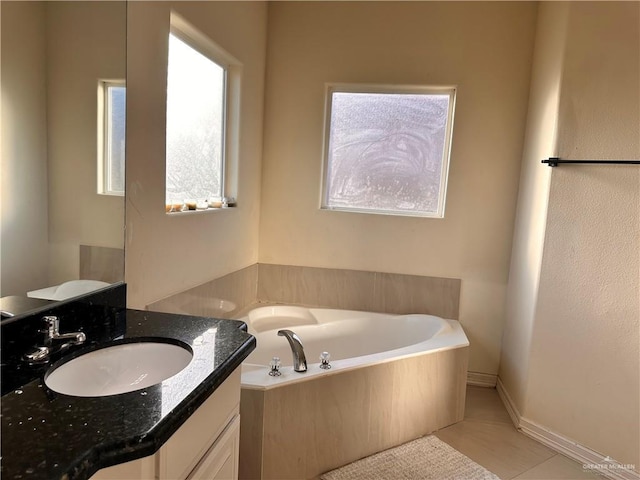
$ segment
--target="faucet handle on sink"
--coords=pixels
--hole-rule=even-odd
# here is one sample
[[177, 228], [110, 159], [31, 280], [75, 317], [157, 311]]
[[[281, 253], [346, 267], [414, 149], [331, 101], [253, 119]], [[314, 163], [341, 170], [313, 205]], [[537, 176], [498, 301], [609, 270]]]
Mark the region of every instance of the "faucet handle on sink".
[[56, 316], [49, 315], [41, 318], [45, 324], [46, 329], [41, 331], [44, 333], [47, 333], [50, 338], [54, 338], [59, 332], [59, 318]]
[[[58, 352], [64, 350], [73, 345], [78, 345], [83, 344], [86, 340], [86, 336], [84, 332], [71, 332], [63, 334], [59, 333], [59, 317], [48, 315], [41, 318], [45, 324], [45, 328], [41, 331], [44, 335], [43, 345], [37, 345], [29, 352], [22, 357], [29, 363], [43, 363], [48, 362], [52, 353]], [[54, 349], [54, 340], [68, 340], [63, 344], [59, 343]]]

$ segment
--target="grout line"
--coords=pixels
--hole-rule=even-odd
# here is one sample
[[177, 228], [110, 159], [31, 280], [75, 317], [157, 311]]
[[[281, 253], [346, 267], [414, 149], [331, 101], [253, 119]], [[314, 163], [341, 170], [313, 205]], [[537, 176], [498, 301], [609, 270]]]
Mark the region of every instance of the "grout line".
[[[510, 479], [508, 480], [515, 480], [522, 475], [534, 469], [560, 455], [559, 453], [554, 453], [554, 455], [546, 459], [541, 461], [535, 465], [519, 473]], [[523, 435], [525, 438], [529, 438], [521, 432], [517, 432], [521, 435]]]

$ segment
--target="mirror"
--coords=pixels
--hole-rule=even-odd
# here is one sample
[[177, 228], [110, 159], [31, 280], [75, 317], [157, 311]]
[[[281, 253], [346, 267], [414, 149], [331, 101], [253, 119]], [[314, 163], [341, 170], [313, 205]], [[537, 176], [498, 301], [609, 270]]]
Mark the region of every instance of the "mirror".
[[[124, 279], [124, 83], [126, 72], [126, 1], [15, 1], [1, 3], [1, 160], [1, 251], [0, 309], [16, 314], [76, 296]], [[120, 86], [121, 102], [107, 97], [108, 85]], [[105, 168], [99, 161], [103, 157], [112, 159]]]

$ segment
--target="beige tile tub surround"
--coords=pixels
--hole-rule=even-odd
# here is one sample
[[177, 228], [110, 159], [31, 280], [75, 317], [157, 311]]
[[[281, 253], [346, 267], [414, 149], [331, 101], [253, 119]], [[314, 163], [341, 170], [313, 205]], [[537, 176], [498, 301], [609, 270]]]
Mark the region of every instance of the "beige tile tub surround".
[[[420, 313], [430, 314], [449, 319], [458, 319], [461, 280], [456, 279], [351, 270], [268, 264], [254, 264], [240, 270], [149, 304], [148, 310], [228, 318], [235, 318], [246, 313], [248, 307], [258, 304], [286, 304], [399, 314]], [[221, 299], [234, 304], [234, 309], [228, 312], [221, 308]]]
[[102, 247], [98, 246], [80, 245], [79, 254], [79, 269], [80, 279], [86, 279], [97, 280], [112, 283], [124, 281], [124, 249], [120, 248]]
[[419, 313], [427, 313], [449, 319], [458, 319], [461, 280], [457, 279], [352, 270], [269, 264], [259, 263], [258, 268], [258, 285], [257, 298], [259, 302], [279, 303], [398, 314]]
[[445, 351], [428, 353], [418, 356], [333, 374], [310, 381], [301, 382], [267, 390], [241, 390], [240, 479], [299, 479], [312, 478], [322, 473], [383, 450], [409, 441], [462, 420], [464, 415], [468, 346]]
[[222, 318], [232, 318], [245, 307], [256, 302], [256, 290], [258, 270], [258, 264], [247, 267], [211, 281], [152, 303], [147, 306], [147, 310]]

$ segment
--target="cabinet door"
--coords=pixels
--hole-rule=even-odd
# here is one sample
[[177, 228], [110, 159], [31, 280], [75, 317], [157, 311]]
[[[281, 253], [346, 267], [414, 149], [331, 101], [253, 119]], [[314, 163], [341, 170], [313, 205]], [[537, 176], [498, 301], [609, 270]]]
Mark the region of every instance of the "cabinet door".
[[201, 460], [217, 441], [239, 412], [240, 384], [240, 366], [234, 373], [197, 409], [159, 450], [158, 455], [158, 479], [163, 480], [184, 480], [200, 464]]
[[121, 480], [126, 479], [133, 480], [138, 479], [147, 480], [156, 478], [155, 471], [155, 456], [151, 456], [139, 459], [105, 468], [100, 470], [93, 475], [89, 480]]
[[237, 414], [222, 435], [214, 444], [188, 478], [188, 480], [238, 480], [239, 432], [240, 418]]

